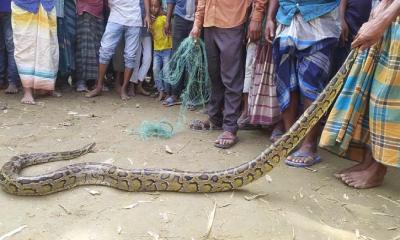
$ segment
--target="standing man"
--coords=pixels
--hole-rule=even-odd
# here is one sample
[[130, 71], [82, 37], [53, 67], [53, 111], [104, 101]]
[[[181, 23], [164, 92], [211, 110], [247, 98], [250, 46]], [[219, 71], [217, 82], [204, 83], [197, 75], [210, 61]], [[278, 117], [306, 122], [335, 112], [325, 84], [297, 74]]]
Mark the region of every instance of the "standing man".
[[[124, 53], [124, 61], [125, 67], [123, 83], [121, 89], [120, 96], [122, 100], [128, 100], [129, 98], [127, 90], [129, 81], [132, 75], [135, 64], [136, 54], [139, 44], [141, 27], [143, 27], [142, 16], [140, 5], [140, 0], [109, 0], [110, 14], [107, 24], [106, 29], [101, 41], [101, 45], [99, 53], [99, 70], [96, 88], [85, 95], [86, 97], [90, 98], [95, 97], [101, 94], [103, 87], [105, 74], [106, 74], [108, 65], [112, 57], [115, 53], [117, 46], [121, 39], [124, 39], [125, 44]], [[144, 0], [145, 10], [145, 26], [149, 28], [151, 24], [150, 15], [150, 0]]]
[[[196, 0], [167, 0], [167, 20], [164, 27], [164, 31], [166, 35], [171, 35], [171, 25], [172, 27], [173, 49], [174, 52], [178, 48], [183, 40], [188, 37], [193, 27], [194, 18], [196, 6]], [[185, 77], [183, 76], [180, 80], [178, 84], [172, 87], [172, 89], [167, 89], [167, 94], [168, 96], [164, 102], [164, 105], [169, 106], [175, 105], [179, 103], [179, 97], [184, 87], [185, 83]], [[173, 22], [171, 21], [173, 16]]]
[[[4, 93], [13, 94], [18, 92], [19, 79], [18, 72], [14, 56], [14, 50], [13, 33], [11, 23], [11, 0], [1, 0], [0, 5], [0, 74], [4, 74], [7, 66], [8, 86]], [[0, 75], [0, 84], [2, 80], [3, 80]]]
[[[208, 70], [211, 80], [211, 97], [208, 108], [208, 113], [209, 119], [205, 121], [196, 120], [191, 124], [191, 128], [196, 130], [203, 129], [223, 129], [223, 133], [218, 138], [215, 142], [215, 146], [224, 149], [232, 147], [238, 140], [236, 133], [238, 129], [237, 121], [240, 115], [240, 109], [244, 80], [244, 64], [243, 60], [245, 35], [244, 24], [246, 22], [247, 10], [253, 1], [247, 0], [198, 0], [197, 10], [195, 16], [195, 22], [190, 35], [194, 38], [199, 38], [203, 27], [208, 64]], [[254, 6], [251, 21], [249, 25], [248, 36], [252, 42], [260, 38], [263, 18], [265, 9], [266, 0], [254, 0]]]
[[[339, 7], [340, 0], [278, 0], [271, 0], [267, 19], [275, 19], [275, 14], [278, 24], [276, 31], [276, 38], [273, 44], [273, 49], [274, 61], [277, 65], [276, 74], [277, 94], [284, 125], [286, 132], [294, 124], [298, 117], [302, 112], [301, 107], [307, 108], [315, 100], [325, 87], [329, 80], [331, 68], [331, 63], [333, 51], [337, 44], [341, 33]], [[319, 126], [315, 126], [306, 137], [299, 149], [286, 159], [286, 164], [296, 167], [307, 167], [319, 162], [321, 160], [317, 152], [317, 138], [320, 133]], [[275, 27], [267, 24], [266, 35], [272, 37], [275, 31], [271, 30]]]
[[107, 4], [107, 0], [77, 0], [76, 3], [77, 13], [76, 36], [76, 79], [77, 77], [76, 90], [79, 92], [87, 92], [88, 90], [87, 83], [91, 80], [96, 80], [98, 75], [98, 64], [100, 44], [102, 36], [104, 32], [104, 14]]

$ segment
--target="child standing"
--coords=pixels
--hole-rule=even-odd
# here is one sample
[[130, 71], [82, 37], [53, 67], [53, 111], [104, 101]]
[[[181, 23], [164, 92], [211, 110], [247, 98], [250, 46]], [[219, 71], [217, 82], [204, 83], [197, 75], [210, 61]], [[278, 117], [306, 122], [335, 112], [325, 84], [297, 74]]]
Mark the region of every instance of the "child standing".
[[166, 65], [169, 61], [171, 56], [172, 50], [172, 40], [171, 36], [166, 35], [163, 30], [167, 19], [165, 15], [161, 13], [162, 0], [151, 0], [151, 14], [154, 21], [151, 28], [153, 36], [154, 49], [153, 58], [153, 72], [156, 86], [159, 93], [159, 101], [163, 100], [166, 96], [165, 92], [170, 88], [169, 84], [163, 81], [163, 77], [161, 71]]
[[[103, 36], [101, 42], [99, 62], [99, 70], [98, 81], [95, 89], [87, 94], [86, 97], [93, 97], [100, 95], [103, 87], [104, 79], [108, 65], [112, 57], [119, 42], [124, 35], [125, 39], [124, 60], [125, 64], [124, 79], [120, 94], [122, 100], [128, 100], [129, 98], [127, 91], [127, 86], [132, 75], [135, 64], [136, 53], [139, 46], [139, 40], [141, 27], [143, 26], [140, 5], [140, 0], [109, 0], [110, 14], [104, 35]], [[146, 13], [145, 22], [146, 27], [150, 25], [149, 4], [149, 0], [144, 0]]]

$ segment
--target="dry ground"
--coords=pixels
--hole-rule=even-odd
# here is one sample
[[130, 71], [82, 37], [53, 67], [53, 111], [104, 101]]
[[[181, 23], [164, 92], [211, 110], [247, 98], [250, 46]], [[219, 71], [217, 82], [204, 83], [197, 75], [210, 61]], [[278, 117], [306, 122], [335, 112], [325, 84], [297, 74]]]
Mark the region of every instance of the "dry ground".
[[[216, 194], [130, 193], [104, 187], [82, 187], [45, 197], [16, 197], [0, 191], [0, 237], [21, 226], [27, 225], [22, 231], [7, 239], [32, 239], [36, 240], [57, 239], [65, 240], [156, 239], [201, 239], [207, 231], [208, 218], [214, 207], [214, 200], [217, 205], [209, 239], [299, 239], [303, 240], [342, 239], [377, 239], [381, 240], [400, 239], [400, 171], [391, 168], [382, 187], [370, 190], [356, 190], [346, 187], [333, 177], [333, 172], [352, 164], [320, 149], [324, 161], [313, 168], [317, 171], [290, 168], [282, 164], [270, 173], [271, 181], [264, 179], [245, 187], [241, 191]], [[131, 134], [143, 120], [158, 120], [164, 118], [175, 121], [179, 107], [167, 109], [161, 106], [153, 99], [138, 97], [126, 103], [121, 102], [114, 94], [108, 94], [90, 101], [75, 93], [70, 93], [59, 99], [43, 98], [38, 106], [26, 106], [19, 103], [20, 96], [10, 96], [0, 95], [0, 105], [7, 105], [7, 109], [0, 112], [0, 165], [4, 164], [11, 156], [22, 153], [67, 150], [76, 148], [93, 141], [97, 142], [97, 151], [74, 161], [112, 162], [118, 166], [130, 168], [163, 167], [197, 170], [221, 169], [237, 165], [253, 158], [269, 144], [266, 133], [261, 131], [243, 131], [239, 133], [241, 143], [229, 151], [218, 150], [211, 145], [218, 133], [194, 133], [187, 129], [168, 140], [155, 139], [144, 141], [137, 135]], [[58, 162], [29, 168], [23, 174], [38, 174], [66, 165], [70, 162]], [[266, 194], [262, 197], [249, 202], [244, 198], [256, 194]], [[190, 113], [188, 119], [204, 117], [201, 113]], [[166, 144], [176, 153], [171, 155], [165, 152]], [[101, 195], [91, 195], [88, 190], [98, 191]], [[136, 203], [135, 207], [128, 209], [123, 208]]]

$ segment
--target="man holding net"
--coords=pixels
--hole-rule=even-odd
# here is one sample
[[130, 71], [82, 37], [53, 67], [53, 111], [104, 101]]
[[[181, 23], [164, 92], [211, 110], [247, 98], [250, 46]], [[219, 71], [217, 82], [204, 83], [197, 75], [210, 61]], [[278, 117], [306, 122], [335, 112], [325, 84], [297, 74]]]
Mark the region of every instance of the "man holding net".
[[[190, 36], [196, 39], [200, 37], [201, 30], [204, 29], [204, 35], [208, 64], [208, 70], [211, 81], [211, 96], [208, 108], [208, 120], [204, 121], [196, 120], [192, 122], [191, 128], [195, 130], [206, 130], [223, 129], [223, 133], [218, 137], [214, 146], [225, 149], [231, 147], [239, 141], [236, 134], [238, 129], [237, 121], [240, 115], [240, 107], [243, 88], [244, 70], [244, 64], [243, 60], [245, 35], [244, 24], [246, 20], [248, 8], [253, 1], [249, 0], [198, 0], [197, 10], [196, 11], [194, 25]], [[266, 0], [254, 0], [255, 4], [250, 25], [249, 24], [248, 37], [252, 40], [256, 40], [260, 37], [262, 24], [261, 23], [265, 9]]]

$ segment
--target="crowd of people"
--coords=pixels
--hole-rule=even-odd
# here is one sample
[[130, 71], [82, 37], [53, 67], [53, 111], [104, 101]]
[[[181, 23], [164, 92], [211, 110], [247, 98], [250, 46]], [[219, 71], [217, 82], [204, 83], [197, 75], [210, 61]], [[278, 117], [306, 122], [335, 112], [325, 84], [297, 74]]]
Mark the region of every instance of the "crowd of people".
[[[359, 48], [356, 59], [345, 81], [345, 85], [324, 124], [320, 123], [311, 130], [297, 150], [286, 159], [286, 164], [296, 167], [309, 167], [321, 161], [317, 151], [319, 145], [345, 157], [361, 161], [355, 166], [338, 173], [337, 177], [347, 185], [357, 188], [368, 188], [381, 185], [386, 172], [386, 166], [400, 167], [400, 132], [396, 127], [400, 122], [399, 92], [400, 78], [400, 0], [206, 0], [82, 0], [5, 0], [0, 3], [0, 85], [7, 94], [16, 94], [22, 84], [24, 95], [21, 102], [25, 104], [35, 104], [34, 95], [39, 94], [60, 96], [59, 90], [73, 87], [79, 92], [86, 92], [85, 96], [89, 98], [98, 96], [109, 88], [108, 82], [113, 81], [115, 88], [122, 100], [127, 100], [136, 94], [156, 97], [167, 107], [181, 104], [180, 97], [188, 79], [185, 75], [173, 86], [163, 79], [162, 71], [185, 38], [203, 39], [205, 44], [211, 88], [206, 120], [195, 120], [189, 125], [192, 130], [223, 130], [214, 145], [219, 148], [230, 148], [239, 141], [237, 134], [238, 130], [265, 126], [272, 127], [271, 142], [276, 141], [294, 124], [298, 117], [318, 96], [345, 61], [352, 48]], [[143, 84], [149, 75], [153, 77], [154, 92]], [[196, 106], [185, 106], [191, 109]]]

